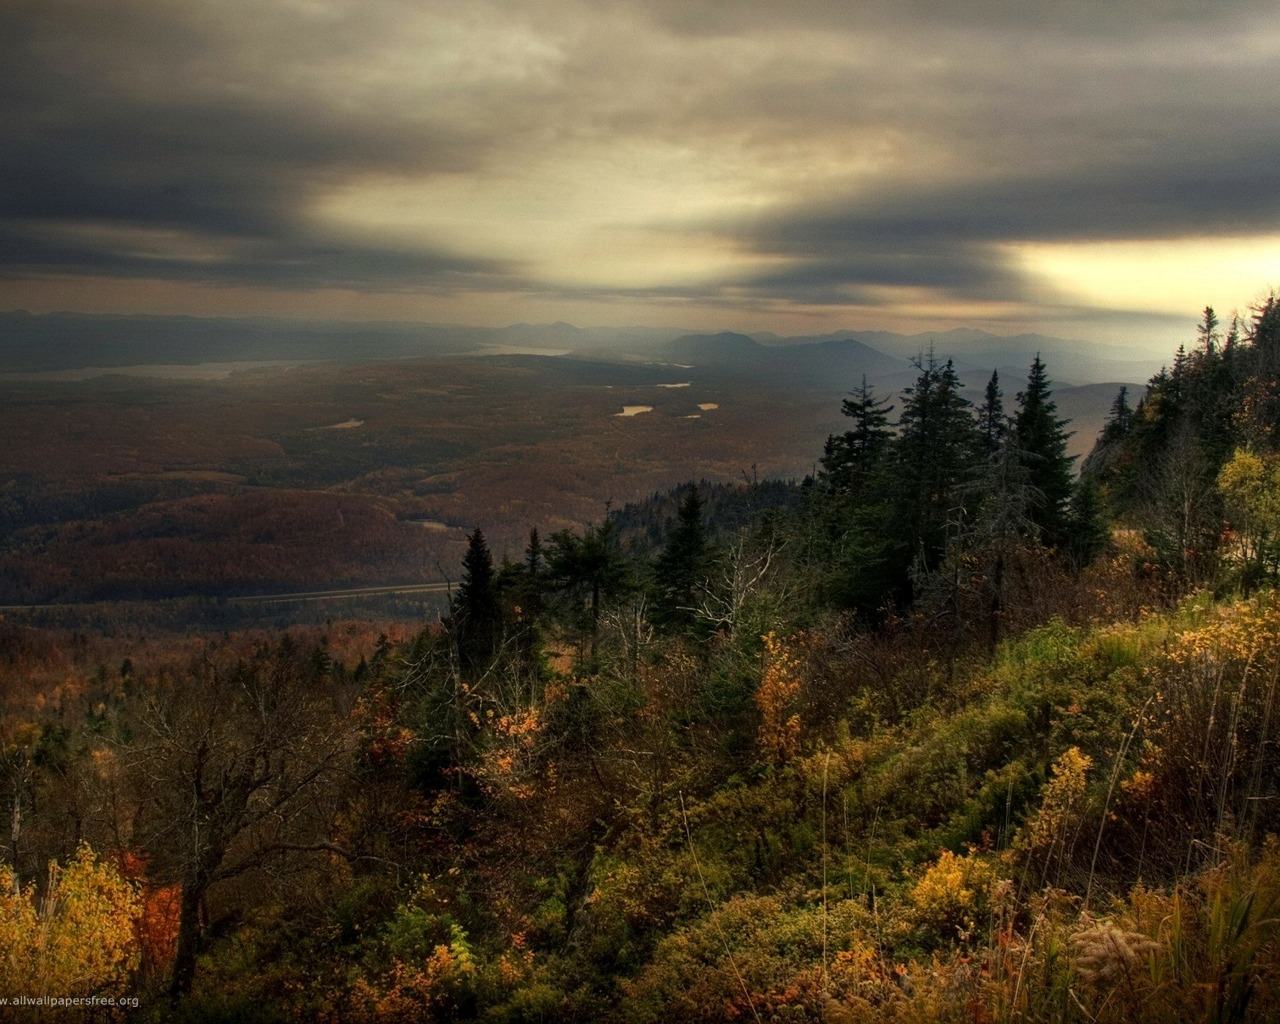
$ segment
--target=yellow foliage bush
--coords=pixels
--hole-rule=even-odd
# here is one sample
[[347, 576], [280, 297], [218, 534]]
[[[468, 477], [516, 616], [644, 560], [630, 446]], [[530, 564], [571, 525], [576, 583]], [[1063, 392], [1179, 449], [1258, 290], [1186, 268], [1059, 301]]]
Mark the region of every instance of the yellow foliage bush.
[[761, 716], [759, 743], [762, 752], [772, 764], [783, 765], [798, 753], [801, 721], [796, 709], [801, 686], [799, 679], [799, 664], [784, 640], [771, 631], [762, 637], [766, 658], [762, 679], [755, 697]]
[[972, 855], [959, 856], [948, 850], [943, 850], [937, 861], [924, 872], [910, 893], [911, 919], [916, 926], [941, 939], [970, 940], [989, 911], [991, 890], [995, 882], [995, 870], [991, 863]]
[[5, 997], [78, 997], [121, 993], [139, 964], [140, 952], [136, 927], [142, 904], [135, 890], [108, 864], [99, 862], [86, 843], [64, 868], [51, 861], [46, 889], [37, 908], [32, 887], [19, 890], [12, 869], [0, 863], [0, 992]]
[[1018, 845], [1030, 851], [1051, 851], [1055, 845], [1065, 845], [1067, 834], [1074, 822], [1085, 793], [1092, 759], [1077, 747], [1071, 747], [1060, 756], [1053, 766], [1053, 777], [1043, 786], [1041, 808], [1027, 823], [1020, 836]]

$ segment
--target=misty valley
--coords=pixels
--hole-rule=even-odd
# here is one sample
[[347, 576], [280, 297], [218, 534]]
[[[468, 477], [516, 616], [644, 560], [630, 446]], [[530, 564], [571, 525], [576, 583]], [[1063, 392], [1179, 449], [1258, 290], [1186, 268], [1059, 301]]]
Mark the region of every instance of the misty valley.
[[[445, 582], [455, 573], [467, 531], [482, 525], [498, 553], [518, 556], [530, 525], [548, 532], [597, 520], [611, 507], [648, 497], [687, 478], [734, 484], [751, 475], [799, 481], [816, 470], [817, 439], [839, 427], [839, 399], [865, 375], [888, 394], [910, 381], [910, 363], [849, 338], [764, 346], [742, 335], [656, 337], [580, 330], [565, 325], [486, 332], [398, 325], [342, 332], [289, 323], [148, 318], [37, 317], [8, 314], [0, 350], [0, 427], [6, 439], [0, 488], [0, 604], [10, 607], [166, 600], [165, 614], [219, 624], [251, 621], [225, 599], [314, 590]], [[1051, 338], [1000, 339], [984, 336], [958, 343], [973, 399], [995, 365], [1011, 380]], [[1057, 385], [1056, 400], [1073, 422], [1072, 452], [1087, 452], [1119, 384], [1085, 381]], [[916, 356], [935, 340], [895, 338], [897, 350]], [[1132, 364], [1093, 364], [1090, 373], [1133, 370]], [[81, 340], [81, 348], [54, 343], [62, 331]], [[89, 368], [63, 365], [75, 351]], [[250, 342], [264, 359], [245, 363]]]

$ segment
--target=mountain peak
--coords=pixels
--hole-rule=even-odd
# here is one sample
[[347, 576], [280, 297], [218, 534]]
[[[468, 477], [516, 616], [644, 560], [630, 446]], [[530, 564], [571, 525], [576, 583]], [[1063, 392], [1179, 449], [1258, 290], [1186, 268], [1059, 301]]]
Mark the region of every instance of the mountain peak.
[[724, 331], [714, 334], [690, 334], [675, 339], [666, 346], [668, 356], [675, 359], [697, 363], [712, 363], [730, 361], [759, 360], [765, 351], [757, 341], [746, 335], [729, 331]]

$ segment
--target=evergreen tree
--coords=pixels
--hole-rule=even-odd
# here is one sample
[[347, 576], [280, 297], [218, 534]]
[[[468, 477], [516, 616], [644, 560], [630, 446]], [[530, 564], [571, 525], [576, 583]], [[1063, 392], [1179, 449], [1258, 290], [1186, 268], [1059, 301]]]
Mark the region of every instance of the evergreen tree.
[[994, 370], [985, 390], [984, 402], [979, 412], [978, 422], [983, 438], [983, 447], [988, 456], [994, 455], [1000, 448], [1008, 428], [1002, 400], [1003, 395], [999, 385], [998, 371]]
[[494, 656], [501, 633], [502, 619], [497, 582], [492, 555], [481, 530], [477, 526], [468, 538], [468, 547], [463, 559], [463, 573], [461, 582], [450, 603], [449, 624], [464, 674], [474, 675], [483, 671]]
[[1000, 638], [1002, 620], [1007, 598], [1007, 569], [1017, 550], [1038, 531], [1030, 515], [1040, 496], [1030, 481], [1030, 474], [1014, 437], [1006, 429], [995, 451], [989, 455], [979, 477], [969, 488], [977, 497], [977, 510], [971, 524], [959, 539], [958, 550], [951, 553], [955, 562], [963, 561], [977, 569], [976, 576], [980, 582], [988, 648], [993, 652]]
[[1207, 354], [1214, 354], [1222, 337], [1218, 331], [1219, 321], [1214, 309], [1210, 306], [1206, 306], [1203, 312], [1203, 318], [1198, 330], [1199, 350]]
[[1133, 490], [1135, 479], [1135, 462], [1129, 438], [1135, 423], [1144, 414], [1141, 402], [1136, 413], [1128, 404], [1128, 387], [1121, 385], [1093, 448], [1082, 465], [1081, 480], [1088, 479], [1095, 486], [1097, 500], [1104, 504], [1123, 504], [1125, 497]]
[[939, 366], [932, 352], [912, 362], [920, 372], [915, 383], [903, 392], [899, 431], [892, 455], [891, 516], [884, 529], [907, 544], [905, 567], [923, 561], [925, 568], [935, 563], [944, 546], [947, 524], [963, 500], [959, 488], [975, 474], [983, 439], [961, 390], [961, 385], [951, 360]]
[[709, 559], [709, 549], [703, 515], [703, 503], [696, 484], [690, 483], [678, 510], [676, 522], [669, 532], [666, 544], [654, 564], [654, 580], [657, 600], [650, 615], [656, 624], [677, 630], [689, 630], [697, 620], [694, 606], [700, 584], [704, 581]]
[[1128, 434], [1133, 422], [1133, 413], [1128, 404], [1128, 386], [1122, 385], [1119, 390], [1111, 408], [1100, 437], [1104, 442], [1111, 443], [1119, 440]]
[[1233, 314], [1231, 324], [1224, 339], [1222, 348], [1224, 357], [1230, 358], [1235, 354], [1239, 347], [1242, 334], [1240, 318], [1238, 314]]
[[542, 672], [541, 622], [545, 609], [546, 567], [538, 530], [531, 528], [523, 562], [515, 563], [505, 560], [496, 578], [496, 588], [501, 605], [503, 630], [507, 633], [505, 639], [517, 657], [515, 665], [530, 679], [536, 679]]
[[1275, 373], [1280, 366], [1280, 297], [1273, 293], [1261, 304], [1253, 309], [1253, 319], [1249, 332], [1249, 339], [1259, 358], [1259, 369], [1265, 373]]
[[1110, 537], [1099, 487], [1092, 477], [1083, 476], [1072, 497], [1068, 515], [1068, 540], [1066, 546], [1066, 552], [1075, 568], [1082, 568], [1096, 559], [1106, 548]]
[[[593, 666], [596, 659], [600, 617], [604, 601], [633, 588], [633, 574], [620, 549], [616, 526], [610, 517], [600, 525], [587, 527], [580, 536], [566, 529], [552, 535], [547, 556], [547, 583], [568, 597], [570, 615], [579, 631], [581, 660], [589, 659]], [[582, 652], [582, 640], [590, 645]]]
[[1059, 546], [1067, 539], [1067, 506], [1073, 490], [1072, 458], [1066, 455], [1066, 446], [1070, 433], [1063, 430], [1066, 421], [1056, 416], [1056, 408], [1043, 363], [1037, 353], [1030, 370], [1026, 389], [1018, 394], [1019, 409], [1013, 420], [1013, 434], [1027, 470], [1030, 484], [1038, 493], [1039, 501], [1031, 510], [1031, 517], [1038, 529], [1042, 542], [1050, 546]]
[[529, 538], [525, 553], [525, 565], [531, 577], [538, 578], [542, 571], [543, 555], [539, 532], [535, 526], [530, 529]]
[[823, 477], [830, 487], [842, 493], [860, 494], [893, 435], [888, 426], [888, 415], [895, 408], [876, 398], [864, 375], [860, 386], [842, 401], [842, 414], [853, 419], [854, 427], [840, 435], [832, 435], [827, 438], [822, 459]]
[[1189, 357], [1184, 344], [1179, 346], [1175, 354], [1173, 366], [1169, 376], [1169, 393], [1180, 410], [1186, 396], [1188, 376]]
[[1273, 449], [1280, 447], [1280, 432], [1275, 427], [1280, 421], [1280, 298], [1273, 294], [1263, 303], [1253, 309], [1253, 318], [1247, 332], [1250, 349], [1249, 369], [1246, 384], [1245, 408], [1251, 440], [1258, 445]]
[[523, 565], [525, 585], [520, 595], [522, 608], [526, 617], [534, 621], [543, 612], [544, 600], [543, 588], [545, 584], [546, 566], [539, 533], [536, 527], [531, 527]]
[[1126, 506], [1132, 503], [1140, 489], [1143, 475], [1150, 472], [1174, 436], [1179, 433], [1178, 427], [1182, 417], [1182, 409], [1177, 396], [1178, 389], [1167, 367], [1162, 367], [1148, 382], [1146, 394], [1139, 403], [1132, 418], [1126, 446], [1132, 454], [1134, 477], [1122, 487], [1126, 498], [1122, 504]]

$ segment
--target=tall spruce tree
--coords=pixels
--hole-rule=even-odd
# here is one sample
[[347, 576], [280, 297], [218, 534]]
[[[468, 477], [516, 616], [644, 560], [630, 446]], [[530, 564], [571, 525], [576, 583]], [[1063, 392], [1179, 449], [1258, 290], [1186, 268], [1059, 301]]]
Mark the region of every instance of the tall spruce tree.
[[551, 535], [547, 555], [547, 579], [549, 586], [567, 596], [570, 616], [579, 632], [579, 662], [594, 664], [596, 660], [600, 618], [604, 602], [631, 589], [634, 583], [630, 565], [621, 552], [616, 524], [611, 517], [599, 525], [586, 527], [580, 536], [566, 529]]
[[985, 390], [983, 406], [979, 410], [978, 423], [983, 439], [984, 450], [988, 457], [994, 456], [999, 451], [1008, 429], [1002, 401], [1003, 395], [999, 385], [998, 371], [994, 369]]
[[854, 427], [840, 435], [830, 435], [827, 439], [821, 461], [823, 478], [831, 488], [841, 493], [860, 494], [886, 450], [893, 435], [888, 426], [888, 415], [895, 408], [876, 398], [864, 375], [859, 387], [842, 401], [842, 413], [853, 420]]
[[1078, 491], [1086, 479], [1098, 490], [1089, 500], [1097, 500], [1102, 506], [1121, 505], [1134, 486], [1135, 471], [1132, 447], [1128, 440], [1142, 408], [1136, 413], [1128, 403], [1128, 387], [1122, 385], [1113, 401], [1110, 411], [1093, 447], [1082, 464]]
[[920, 372], [914, 384], [903, 391], [899, 431], [892, 456], [892, 528], [909, 546], [906, 565], [922, 561], [927, 568], [933, 565], [944, 548], [947, 525], [964, 501], [961, 488], [975, 474], [982, 448], [982, 438], [968, 402], [961, 394], [961, 385], [951, 360], [939, 365], [932, 351], [926, 356], [917, 357], [912, 363]]
[[1057, 417], [1049, 379], [1038, 353], [1030, 369], [1026, 389], [1018, 394], [1019, 407], [1013, 422], [1013, 435], [1028, 473], [1029, 482], [1038, 494], [1038, 501], [1031, 509], [1031, 518], [1038, 528], [1041, 541], [1049, 546], [1060, 546], [1066, 541], [1068, 533], [1068, 506], [1073, 490], [1072, 458], [1065, 453], [1070, 433], [1064, 430], [1066, 420]]
[[1073, 495], [1069, 509], [1069, 534], [1065, 550], [1075, 568], [1081, 568], [1093, 561], [1106, 550], [1110, 537], [1103, 504], [1097, 481], [1091, 476], [1082, 476]]
[[703, 514], [703, 503], [696, 484], [691, 483], [679, 506], [675, 523], [668, 533], [666, 544], [654, 564], [655, 603], [650, 616], [656, 624], [674, 630], [690, 631], [697, 621], [695, 605], [700, 585], [704, 582], [710, 554]]
[[1202, 321], [1198, 328], [1199, 351], [1212, 355], [1216, 350], [1221, 340], [1221, 336], [1218, 330], [1220, 322], [1212, 306], [1206, 306], [1203, 312]]
[[995, 451], [988, 455], [979, 475], [968, 488], [977, 498], [977, 508], [952, 555], [954, 561], [966, 563], [975, 572], [973, 581], [981, 595], [988, 647], [992, 652], [1000, 639], [1009, 586], [1006, 572], [1017, 551], [1037, 530], [1029, 515], [1038, 495], [1033, 486], [1015, 439], [1006, 428]]
[[449, 626], [456, 645], [460, 664], [465, 674], [474, 675], [482, 672], [493, 658], [501, 635], [502, 623], [501, 607], [493, 558], [482, 531], [477, 526], [468, 538], [468, 547], [463, 559], [463, 573], [461, 582], [450, 603]]
[[1265, 301], [1252, 309], [1253, 317], [1247, 333], [1256, 357], [1259, 372], [1273, 378], [1280, 372], [1280, 295], [1272, 293]]
[[1280, 431], [1276, 426], [1280, 421], [1280, 297], [1273, 293], [1261, 304], [1253, 308], [1252, 320], [1247, 329], [1246, 336], [1249, 343], [1249, 379], [1246, 383], [1247, 424], [1252, 442], [1256, 445], [1273, 449], [1280, 447]]
[[1108, 443], [1117, 441], [1126, 436], [1132, 426], [1133, 418], [1133, 413], [1128, 403], [1128, 387], [1122, 384], [1112, 405], [1101, 434], [1101, 441]]
[[546, 563], [538, 531], [535, 527], [530, 530], [528, 543], [522, 562], [504, 561], [496, 576], [495, 586], [501, 601], [503, 641], [516, 656], [516, 660], [507, 666], [508, 673], [518, 667], [530, 679], [536, 680], [541, 674], [542, 621], [546, 607]]

